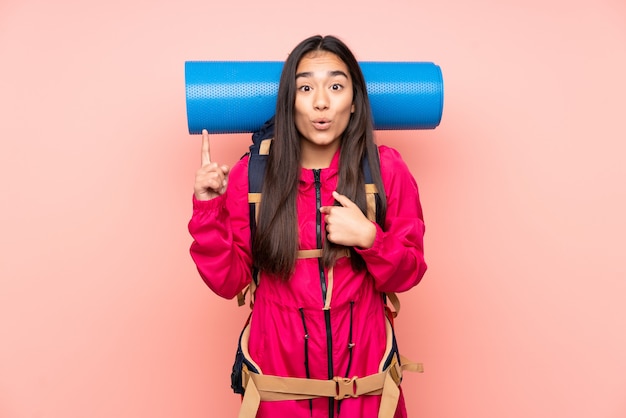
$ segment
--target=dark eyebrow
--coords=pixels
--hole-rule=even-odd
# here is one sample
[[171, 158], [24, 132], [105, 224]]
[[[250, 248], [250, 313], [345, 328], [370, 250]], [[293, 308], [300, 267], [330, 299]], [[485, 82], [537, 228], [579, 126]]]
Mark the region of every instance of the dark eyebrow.
[[297, 73], [295, 78], [297, 79], [303, 77], [310, 77], [312, 76], [312, 72], [300, 72], [302, 73]]
[[[348, 77], [346, 73], [340, 70], [335, 70], [331, 71], [328, 71], [328, 74], [330, 77], [341, 76], [345, 77], [347, 79]], [[314, 74], [311, 72], [300, 72], [302, 73], [297, 73], [295, 78], [297, 79], [301, 77], [310, 77]]]
[[347, 80], [348, 76], [345, 72], [344, 72], [340, 70], [334, 70], [336, 71], [331, 71], [330, 70], [329, 75], [333, 77], [336, 76], [342, 76], [346, 78]]

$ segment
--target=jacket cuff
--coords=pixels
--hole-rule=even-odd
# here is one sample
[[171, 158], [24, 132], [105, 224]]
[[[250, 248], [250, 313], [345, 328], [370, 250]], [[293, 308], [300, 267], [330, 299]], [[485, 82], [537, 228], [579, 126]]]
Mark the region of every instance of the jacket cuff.
[[354, 247], [358, 254], [365, 256], [373, 254], [378, 254], [382, 246], [383, 235], [384, 233], [381, 227], [376, 222], [372, 222], [376, 228], [376, 233], [374, 241], [371, 247], [366, 249], [359, 247]]
[[207, 212], [218, 211], [222, 209], [225, 205], [225, 195], [227, 194], [223, 194], [210, 200], [198, 200], [193, 194], [192, 196], [193, 208], [194, 212]]

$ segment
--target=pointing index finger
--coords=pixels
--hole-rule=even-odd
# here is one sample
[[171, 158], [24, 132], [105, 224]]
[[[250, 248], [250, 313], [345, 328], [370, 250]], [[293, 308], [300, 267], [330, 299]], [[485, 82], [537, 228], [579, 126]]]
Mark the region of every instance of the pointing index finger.
[[336, 201], [340, 203], [342, 207], [349, 207], [353, 203], [350, 199], [345, 196], [340, 194], [336, 191], [333, 191], [332, 194]]
[[202, 131], [202, 135], [201, 158], [201, 165], [204, 166], [210, 164], [211, 160], [210, 155], [210, 144], [208, 131], [204, 128]]

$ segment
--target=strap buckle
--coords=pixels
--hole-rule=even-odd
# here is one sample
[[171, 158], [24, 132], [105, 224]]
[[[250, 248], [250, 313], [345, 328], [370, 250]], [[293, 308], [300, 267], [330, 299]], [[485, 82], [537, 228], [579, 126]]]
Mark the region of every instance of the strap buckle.
[[357, 376], [351, 378], [339, 377], [334, 377], [336, 393], [335, 400], [340, 400], [351, 397], [356, 398], [358, 397], [357, 390]]

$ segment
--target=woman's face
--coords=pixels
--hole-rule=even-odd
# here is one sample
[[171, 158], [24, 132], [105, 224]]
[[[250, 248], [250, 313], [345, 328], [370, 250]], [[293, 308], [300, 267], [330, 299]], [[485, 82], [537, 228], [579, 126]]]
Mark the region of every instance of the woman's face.
[[296, 72], [295, 124], [301, 136], [303, 153], [310, 149], [316, 149], [335, 152], [338, 148], [341, 136], [348, 125], [351, 114], [354, 110], [352, 81], [346, 64], [335, 54], [324, 51], [314, 51], [304, 56], [299, 63]]

